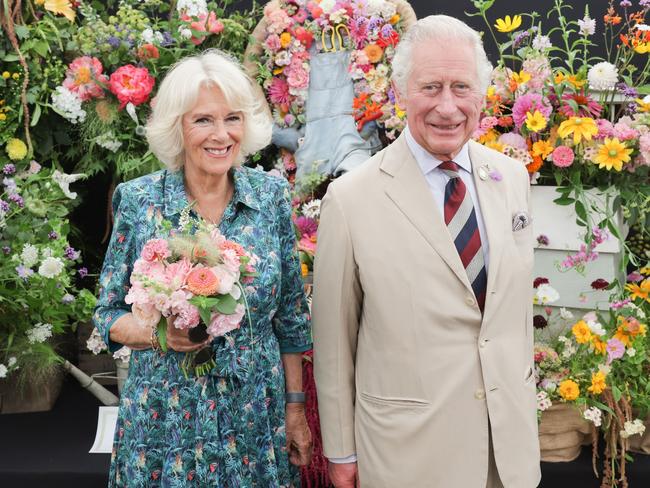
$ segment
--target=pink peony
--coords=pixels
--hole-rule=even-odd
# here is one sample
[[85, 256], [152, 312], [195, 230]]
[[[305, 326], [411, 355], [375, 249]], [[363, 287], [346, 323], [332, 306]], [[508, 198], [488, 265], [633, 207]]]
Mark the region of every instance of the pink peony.
[[552, 108], [548, 101], [538, 94], [534, 93], [527, 93], [517, 97], [512, 108], [513, 119], [517, 128], [519, 128], [525, 123], [527, 111], [533, 113], [536, 110], [540, 111], [547, 120], [552, 112]]
[[186, 301], [185, 304], [178, 307], [176, 313], [174, 323], [174, 327], [181, 329], [186, 329], [196, 327], [200, 322], [200, 315], [197, 307]]
[[101, 63], [96, 57], [83, 56], [75, 59], [69, 66], [66, 72], [66, 77], [63, 82], [63, 86], [72, 92], [76, 93], [79, 98], [84, 102], [93, 98], [101, 98], [104, 94], [101, 84], [108, 84], [108, 78], [103, 73], [103, 68]]
[[230, 315], [218, 314], [212, 314], [211, 321], [207, 328], [207, 331], [210, 336], [215, 337], [223, 336], [227, 333], [240, 327], [240, 323], [245, 313], [245, 309], [242, 304], [238, 304], [234, 313]]
[[271, 102], [275, 104], [290, 104], [291, 100], [291, 96], [289, 92], [289, 86], [285, 80], [281, 78], [274, 77], [272, 80], [268, 90], [269, 97]]
[[239, 257], [235, 251], [231, 249], [224, 249], [221, 254], [224, 266], [231, 274], [238, 274], [240, 268], [241, 262]]
[[110, 91], [117, 97], [120, 102], [120, 108], [124, 108], [128, 102], [136, 106], [146, 102], [155, 84], [155, 80], [146, 68], [139, 68], [129, 64], [119, 68], [110, 76], [109, 85]]
[[570, 167], [574, 160], [574, 152], [570, 147], [566, 146], [559, 146], [554, 149], [551, 155], [552, 161], [555, 166], [560, 167]]
[[166, 259], [168, 257], [172, 255], [168, 247], [167, 241], [163, 239], [151, 239], [145, 244], [141, 253], [141, 256], [145, 261], [150, 262]]
[[132, 285], [124, 299], [124, 303], [132, 305], [133, 304], [146, 304], [149, 300], [149, 296], [147, 292], [141, 285], [139, 282], [134, 282], [132, 274]]

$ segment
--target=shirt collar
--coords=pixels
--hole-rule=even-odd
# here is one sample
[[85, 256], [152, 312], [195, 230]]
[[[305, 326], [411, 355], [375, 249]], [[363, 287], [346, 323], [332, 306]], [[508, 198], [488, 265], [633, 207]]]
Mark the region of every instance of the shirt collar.
[[[165, 170], [164, 182], [163, 186], [164, 190], [164, 195], [165, 215], [170, 215], [179, 214], [189, 205], [184, 185], [184, 171], [182, 169], [175, 171]], [[230, 170], [234, 183], [233, 203], [238, 204], [240, 203], [254, 210], [260, 210], [260, 204], [258, 200], [257, 195], [253, 188], [248, 175], [248, 169], [243, 167], [237, 167]]]
[[[406, 141], [409, 148], [424, 175], [425, 175], [439, 166], [443, 161], [435, 157], [415, 141], [407, 125], [404, 130]], [[462, 147], [460, 151], [456, 156], [453, 161], [470, 174], [472, 170], [472, 166], [469, 154], [468, 144], [466, 142]]]

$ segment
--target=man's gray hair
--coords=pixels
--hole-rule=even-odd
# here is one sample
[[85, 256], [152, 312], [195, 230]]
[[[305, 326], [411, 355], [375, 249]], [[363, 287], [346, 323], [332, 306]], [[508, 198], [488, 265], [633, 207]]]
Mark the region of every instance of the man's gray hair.
[[222, 93], [231, 109], [235, 111], [242, 111], [244, 119], [244, 133], [239, 154], [234, 164], [240, 164], [246, 156], [261, 149], [271, 142], [272, 120], [255, 90], [253, 82], [235, 58], [216, 49], [210, 49], [198, 55], [187, 57], [176, 63], [168, 72], [160, 85], [150, 117], [146, 125], [146, 135], [150, 148], [160, 161], [173, 171], [183, 166], [185, 153], [182, 126], [182, 117], [196, 105], [201, 87], [217, 87]]
[[406, 95], [407, 84], [412, 68], [412, 51], [414, 45], [425, 41], [438, 42], [460, 42], [467, 43], [474, 49], [479, 86], [483, 95], [489, 86], [493, 67], [488, 59], [479, 33], [460, 20], [446, 15], [432, 15], [418, 20], [414, 25], [410, 27], [397, 46], [392, 63], [392, 78], [399, 93], [404, 96]]

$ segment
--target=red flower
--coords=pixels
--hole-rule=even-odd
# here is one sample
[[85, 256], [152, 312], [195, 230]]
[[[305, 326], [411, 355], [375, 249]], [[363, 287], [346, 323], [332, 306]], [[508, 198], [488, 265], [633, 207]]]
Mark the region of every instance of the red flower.
[[110, 91], [117, 97], [120, 102], [120, 109], [124, 108], [128, 102], [136, 106], [146, 102], [155, 84], [155, 79], [146, 68], [139, 68], [129, 64], [119, 68], [110, 76], [109, 85]]
[[601, 290], [605, 289], [609, 286], [609, 282], [604, 279], [600, 278], [599, 278], [594, 281], [591, 284], [592, 289], [597, 290]]
[[144, 44], [137, 50], [137, 56], [142, 60], [155, 59], [159, 59], [159, 52], [156, 46], [152, 44]]
[[293, 36], [299, 41], [308, 49], [311, 47], [314, 38], [312, 32], [307, 30], [303, 27], [299, 26], [293, 30]]
[[549, 282], [549, 280], [547, 278], [543, 277], [538, 277], [534, 279], [533, 286], [534, 288], [538, 288], [541, 284], [548, 284]]
[[384, 36], [380, 31], [376, 44], [385, 49], [387, 46], [395, 46], [399, 41], [399, 34], [393, 30], [388, 36]]
[[542, 329], [548, 326], [548, 322], [544, 316], [540, 315], [534, 315], [533, 320], [533, 324], [534, 328], [538, 329]]

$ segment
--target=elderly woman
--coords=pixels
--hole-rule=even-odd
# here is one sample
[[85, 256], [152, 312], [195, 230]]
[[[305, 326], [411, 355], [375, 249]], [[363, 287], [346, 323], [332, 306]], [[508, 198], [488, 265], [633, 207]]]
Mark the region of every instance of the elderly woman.
[[[128, 377], [122, 393], [110, 472], [109, 486], [287, 487], [296, 485], [297, 465], [308, 464], [311, 454], [311, 437], [305, 417], [300, 353], [312, 347], [309, 320], [295, 246], [289, 191], [285, 181], [240, 165], [245, 157], [269, 143], [272, 122], [257, 100], [253, 85], [238, 64], [220, 52], [210, 51], [180, 61], [163, 79], [146, 131], [151, 150], [168, 168], [117, 186], [113, 199], [114, 227], [100, 279], [101, 289], [94, 322], [112, 351], [124, 345], [133, 349]], [[124, 301], [133, 265], [146, 241], [156, 236], [157, 224], [164, 219], [177, 226], [182, 211], [191, 205], [191, 215], [217, 225], [223, 234], [256, 254], [260, 260], [256, 267], [258, 274], [247, 291], [253, 334], [244, 326], [210, 342], [216, 365], [206, 376], [185, 378], [180, 366], [186, 353], [206, 346], [192, 342], [186, 331], [173, 327], [173, 317], [168, 319], [166, 354], [158, 349], [154, 331], [138, 325]]]

